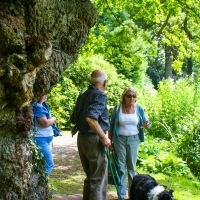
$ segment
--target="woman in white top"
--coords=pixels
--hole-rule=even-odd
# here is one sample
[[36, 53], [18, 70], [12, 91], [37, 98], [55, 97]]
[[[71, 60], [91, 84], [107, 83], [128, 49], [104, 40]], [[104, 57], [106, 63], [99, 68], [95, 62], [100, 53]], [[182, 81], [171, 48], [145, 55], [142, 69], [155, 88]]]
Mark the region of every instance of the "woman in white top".
[[120, 195], [123, 199], [126, 198], [126, 169], [128, 174], [129, 191], [131, 186], [133, 176], [136, 174], [136, 164], [139, 147], [139, 143], [144, 141], [144, 135], [143, 128], [147, 128], [150, 127], [150, 123], [144, 112], [143, 108], [135, 103], [137, 97], [136, 92], [133, 88], [129, 87], [124, 90], [121, 99], [121, 104], [116, 105], [112, 113], [111, 120], [110, 124], [109, 137], [112, 141], [114, 146], [114, 149], [117, 155], [122, 175], [122, 179], [121, 180], [122, 186], [119, 187]]

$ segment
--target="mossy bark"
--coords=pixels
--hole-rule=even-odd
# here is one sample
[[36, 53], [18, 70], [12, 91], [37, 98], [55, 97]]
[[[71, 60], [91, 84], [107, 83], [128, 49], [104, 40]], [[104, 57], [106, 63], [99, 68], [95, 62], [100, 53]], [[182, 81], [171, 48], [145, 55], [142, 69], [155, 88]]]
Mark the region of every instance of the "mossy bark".
[[60, 77], [63, 71], [72, 63], [76, 60], [80, 50], [88, 36], [90, 28], [94, 25], [97, 17], [96, 11], [89, 0], [1, 0], [0, 3], [0, 199], [28, 199], [48, 199], [48, 180], [44, 173], [43, 160], [38, 157], [37, 150], [31, 138], [32, 132], [32, 112], [30, 104], [37, 99], [44, 93], [49, 93]]

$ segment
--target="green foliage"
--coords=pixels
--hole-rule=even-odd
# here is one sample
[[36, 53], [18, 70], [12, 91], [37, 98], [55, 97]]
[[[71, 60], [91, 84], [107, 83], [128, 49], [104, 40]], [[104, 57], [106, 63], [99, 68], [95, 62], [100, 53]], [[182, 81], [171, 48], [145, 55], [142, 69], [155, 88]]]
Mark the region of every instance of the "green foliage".
[[144, 96], [146, 100], [147, 107], [148, 113], [151, 117], [151, 121], [155, 124], [150, 131], [152, 135], [158, 137], [162, 137], [168, 139], [175, 138], [175, 134], [177, 130], [177, 126], [180, 122], [185, 116], [189, 116], [193, 114], [197, 105], [195, 99], [198, 98], [195, 91], [194, 84], [189, 81], [191, 80], [182, 79], [176, 82], [170, 79], [160, 82], [158, 91], [144, 91], [148, 94]]
[[78, 90], [70, 79], [64, 76], [62, 76], [58, 84], [57, 85], [51, 92], [48, 99], [48, 102], [51, 108], [52, 115], [57, 117], [57, 126], [61, 129], [71, 128], [70, 127], [70, 116], [75, 105], [75, 100], [77, 99], [79, 92], [79, 90]]
[[200, 179], [200, 161], [199, 163], [200, 157], [200, 117], [199, 112], [200, 114], [200, 108], [196, 108], [194, 114], [186, 117], [180, 120], [179, 124], [177, 124], [177, 127], [178, 139], [176, 143], [177, 154], [185, 160], [193, 173]]
[[108, 62], [104, 60], [102, 56], [94, 56], [92, 57], [79, 57], [79, 58], [74, 66], [71, 66], [66, 70], [64, 75], [68, 77], [72, 80], [79, 91], [83, 91], [87, 89], [90, 83], [89, 81], [91, 72], [96, 69], [100, 69], [106, 72], [108, 76], [108, 83], [107, 88], [105, 92], [108, 96], [108, 105], [113, 105], [117, 103], [123, 90], [125, 86], [132, 84], [126, 80], [122, 80], [123, 76], [118, 75], [115, 68]]
[[145, 73], [148, 66], [147, 61], [147, 52], [151, 52], [151, 56], [153, 51], [148, 42], [146, 41], [150, 39], [149, 33], [145, 31], [140, 29], [129, 16], [126, 11], [122, 9], [122, 6], [117, 3], [113, 5], [113, 9], [110, 8], [108, 4], [104, 4], [105, 2], [94, 1], [94, 4], [97, 5], [99, 14], [98, 22], [91, 32], [88, 40], [82, 51], [82, 55], [94, 54], [99, 55], [101, 54], [104, 59], [105, 60], [116, 68], [118, 74], [122, 74], [134, 84], [143, 84]]
[[114, 65], [117, 70], [118, 73], [121, 74], [125, 75], [126, 78], [130, 80], [135, 84], [143, 83], [144, 82], [144, 78], [145, 72], [148, 66], [145, 54], [147, 46], [144, 42], [141, 36], [142, 32], [141, 30], [139, 33], [139, 30], [132, 20], [126, 20], [119, 26], [114, 28], [106, 35], [107, 39], [105, 43], [105, 51], [104, 55], [107, 60]]
[[44, 157], [41, 151], [37, 146], [34, 141], [33, 136], [29, 136], [29, 138], [28, 139], [31, 151], [31, 156], [32, 160], [31, 163], [31, 167], [34, 171], [38, 173], [45, 178], [40, 180], [42, 181], [46, 181], [45, 184], [44, 182], [40, 182], [40, 184], [43, 184], [45, 185], [47, 181], [47, 178], [46, 180], [47, 175], [45, 166], [45, 162]]
[[197, 40], [198, 32], [195, 27], [199, 26], [198, 25], [198, 20], [196, 20], [200, 18], [200, 10], [198, 9], [200, 5], [199, 1], [194, 0], [190, 0], [186, 2], [182, 2], [174, 0], [158, 1], [151, 0], [140, 1], [138, 0], [130, 1], [124, 5], [124, 9], [126, 10], [129, 15], [129, 18], [132, 18], [137, 25], [150, 32], [154, 41], [161, 37], [162, 41], [163, 47], [166, 45], [178, 48], [178, 55], [174, 60], [174, 69], [180, 71], [184, 57], [188, 58], [192, 55], [195, 55], [195, 59], [200, 59], [196, 57], [199, 53], [197, 42], [199, 38]]
[[158, 139], [154, 139], [150, 137], [149, 136], [145, 143], [142, 143], [140, 147], [140, 151], [138, 155], [138, 168], [151, 172], [156, 173], [162, 173], [170, 175], [183, 175], [186, 177], [191, 177], [192, 175], [186, 163], [181, 159], [175, 156], [172, 148], [170, 143], [164, 140]]
[[175, 82], [169, 79], [164, 81], [160, 82], [158, 91], [153, 90], [148, 88], [145, 88], [143, 96], [143, 104], [145, 104], [146, 111], [148, 114], [150, 119], [153, 124], [151, 129], [148, 130], [149, 135], [162, 139], [170, 140], [170, 145], [173, 150], [174, 154], [179, 157], [186, 161], [188, 165], [192, 171], [196, 176], [200, 177], [199, 173], [200, 163], [199, 165], [200, 153], [199, 145], [200, 143], [200, 126], [199, 128], [200, 120], [200, 105], [198, 100], [200, 97], [199, 90], [196, 86], [196, 82], [194, 80], [186, 79], [180, 79], [179, 81]]
[[[169, 63], [169, 67], [170, 75], [172, 71], [173, 77], [179, 77], [186, 74], [190, 75], [192, 70], [199, 69], [199, 54], [200, 50], [199, 45], [199, 31], [200, 5], [199, 1], [193, 0], [188, 0], [187, 2], [172, 0], [163, 1], [147, 0], [143, 1], [137, 0], [133, 0], [122, 2], [118, 0], [110, 1], [111, 0], [102, 1], [96, 0], [92, 2], [97, 7], [99, 14], [98, 22], [92, 33], [94, 37], [90, 45], [94, 49], [93, 53], [97, 52], [103, 54], [105, 58], [115, 66], [119, 73], [125, 74], [126, 78], [132, 79], [133, 84], [142, 81], [143, 81], [145, 69], [149, 66], [151, 67], [148, 73], [154, 82], [156, 88], [164, 73], [167, 68], [165, 68], [166, 58], [172, 59], [173, 63]], [[191, 69], [188, 64], [188, 59], [192, 59], [193, 64]], [[170, 47], [170, 55], [166, 55], [166, 46]]]

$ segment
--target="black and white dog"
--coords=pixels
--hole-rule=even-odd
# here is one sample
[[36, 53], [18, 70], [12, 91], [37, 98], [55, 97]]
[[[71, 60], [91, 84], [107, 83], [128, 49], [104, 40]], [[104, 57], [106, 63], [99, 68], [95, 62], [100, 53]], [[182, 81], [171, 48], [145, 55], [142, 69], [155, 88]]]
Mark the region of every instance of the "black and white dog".
[[173, 191], [171, 189], [169, 192], [165, 190], [165, 189], [163, 186], [159, 185], [157, 181], [152, 177], [148, 175], [144, 174], [138, 174], [133, 177], [132, 183], [130, 191], [130, 200], [174, 200], [172, 195]]

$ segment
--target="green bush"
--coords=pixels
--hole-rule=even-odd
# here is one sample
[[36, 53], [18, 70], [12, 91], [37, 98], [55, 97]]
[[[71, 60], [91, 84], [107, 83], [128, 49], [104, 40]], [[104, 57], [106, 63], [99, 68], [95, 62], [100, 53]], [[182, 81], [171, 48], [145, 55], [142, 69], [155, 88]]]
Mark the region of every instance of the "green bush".
[[[166, 139], [170, 139], [176, 136], [177, 126], [180, 120], [184, 117], [192, 114], [196, 105], [194, 100], [195, 98], [195, 91], [194, 84], [191, 84], [189, 80], [183, 79], [176, 82], [170, 79], [160, 82], [158, 92], [153, 92], [150, 96], [144, 97], [146, 100], [148, 111], [149, 116], [151, 116], [151, 121], [155, 124], [150, 131], [153, 136], [157, 137], [161, 137]], [[148, 96], [149, 94], [151, 92], [148, 92]]]
[[177, 129], [178, 137], [176, 144], [177, 155], [183, 158], [187, 163], [191, 170], [199, 179], [200, 180], [200, 153], [200, 118], [199, 111], [196, 109], [194, 113], [188, 116], [186, 116], [182, 119], [180, 121], [177, 125]]
[[186, 79], [181, 79], [175, 82], [171, 79], [160, 81], [158, 92], [150, 88], [145, 88], [142, 93], [142, 102], [144, 106], [152, 124], [152, 128], [148, 130], [148, 134], [158, 138], [170, 141], [170, 146], [173, 150], [173, 154], [183, 159], [187, 163], [191, 170], [196, 176], [200, 177], [200, 162], [199, 164], [200, 156], [200, 151], [199, 147], [200, 141], [200, 103], [198, 100], [200, 96], [199, 90], [194, 80]]
[[67, 129], [69, 130], [71, 128], [70, 123], [70, 116], [73, 109], [75, 105], [75, 102], [78, 96], [79, 92], [71, 80], [66, 77], [61, 77], [61, 79], [55, 88], [53, 88], [49, 96], [48, 101], [49, 104], [51, 108], [52, 115], [57, 117], [57, 124], [60, 129]]
[[186, 177], [192, 176], [192, 174], [190, 170], [185, 161], [184, 161], [180, 158], [176, 157], [174, 154], [174, 150], [175, 149], [171, 148], [171, 145], [168, 141], [159, 139], [158, 138], [154, 139], [153, 137], [147, 137], [146, 141], [140, 145], [140, 150], [138, 154], [138, 159], [137, 168], [154, 173], [162, 173], [170, 175], [176, 174], [177, 175], [181, 175], [188, 176]]

